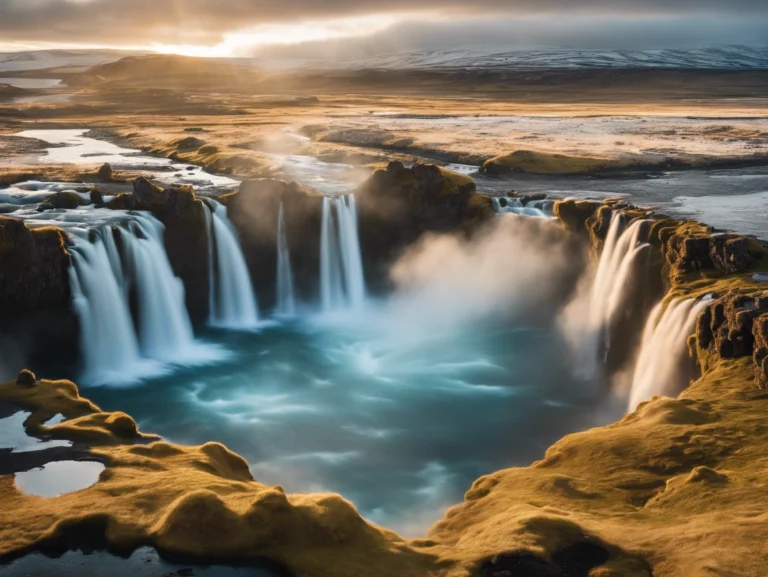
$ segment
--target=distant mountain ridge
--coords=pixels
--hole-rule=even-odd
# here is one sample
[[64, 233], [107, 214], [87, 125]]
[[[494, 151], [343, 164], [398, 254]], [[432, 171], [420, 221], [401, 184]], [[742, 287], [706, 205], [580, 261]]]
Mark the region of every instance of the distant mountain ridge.
[[397, 53], [357, 59], [335, 60], [276, 58], [209, 58], [203, 59], [156, 54], [151, 52], [119, 50], [48, 50], [0, 53], [0, 72], [30, 73], [34, 70], [62, 70], [70, 73], [96, 69], [121, 61], [126, 65], [159, 61], [164, 57], [170, 60], [187, 61], [204, 60], [209, 64], [216, 62], [267, 71], [358, 71], [375, 70], [492, 71], [626, 69], [746, 70], [768, 70], [768, 47], [722, 46], [717, 47], [689, 49], [620, 50], [553, 48], [511, 50], [497, 47], [460, 49], [446, 51], [436, 50]]
[[[293, 67], [299, 68], [313, 68], [359, 70], [366, 69], [484, 69], [495, 70], [620, 68], [709, 69], [743, 70], [748, 69], [768, 69], [768, 47], [724, 46], [720, 47], [689, 49], [620, 50], [553, 48], [549, 49], [517, 50], [472, 49], [448, 51], [426, 51], [386, 55], [362, 59], [333, 62], [327, 61], [295, 61]], [[287, 63], [282, 68], [291, 68]]]

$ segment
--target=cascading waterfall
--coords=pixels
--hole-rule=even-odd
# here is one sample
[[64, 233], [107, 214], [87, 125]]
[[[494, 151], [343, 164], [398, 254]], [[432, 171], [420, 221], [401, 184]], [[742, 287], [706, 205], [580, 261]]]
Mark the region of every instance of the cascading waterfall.
[[[215, 347], [202, 346], [194, 341], [193, 329], [185, 304], [185, 291], [182, 281], [174, 275], [163, 242], [164, 226], [150, 214], [134, 212], [127, 216], [124, 222], [114, 227], [109, 225], [96, 230], [72, 229], [74, 246], [70, 247], [72, 265], [69, 270], [70, 285], [75, 311], [80, 321], [84, 362], [83, 381], [92, 384], [126, 384], [163, 371], [163, 363], [194, 364], [224, 358], [222, 352]], [[131, 317], [132, 301], [135, 305], [136, 319]], [[114, 234], [119, 234], [119, 249]]]
[[519, 198], [497, 197], [492, 197], [492, 202], [495, 212], [501, 214], [509, 213], [524, 216], [528, 216], [542, 218], [552, 218], [551, 209], [554, 201], [546, 200], [538, 200], [530, 202], [525, 205]]
[[[133, 373], [140, 362], [139, 346], [122, 282], [122, 269], [111, 260], [114, 256], [120, 259], [115, 246], [114, 254], [108, 247], [110, 239], [114, 243], [111, 228], [99, 232], [93, 243], [74, 236], [75, 245], [69, 249], [73, 263], [69, 269], [70, 285], [75, 310], [80, 322], [82, 345], [85, 366], [83, 379], [87, 382], [98, 384], [125, 379], [127, 374]], [[116, 270], [120, 271], [120, 282], [116, 277]]]
[[676, 395], [687, 383], [690, 378], [689, 371], [685, 369], [688, 356], [687, 339], [693, 333], [698, 316], [708, 305], [706, 300], [697, 301], [692, 299], [673, 301], [664, 309], [663, 301], [656, 306], [649, 317], [644, 330], [640, 352], [634, 371], [628, 408], [629, 412], [634, 411], [639, 404], [658, 395]]
[[604, 362], [610, 346], [610, 327], [624, 309], [632, 284], [632, 276], [639, 263], [649, 255], [650, 245], [641, 241], [641, 237], [645, 221], [638, 220], [621, 232], [624, 226], [623, 217], [619, 211], [613, 213], [602, 253], [598, 265], [590, 296], [588, 310], [588, 325], [583, 344], [583, 365], [585, 377], [593, 378], [598, 374], [600, 363]]
[[293, 317], [296, 311], [293, 279], [290, 258], [290, 254], [284, 220], [284, 209], [283, 204], [281, 201], [278, 217], [277, 250], [277, 313], [282, 316]]
[[340, 244], [344, 274], [345, 284], [349, 305], [354, 308], [362, 306], [365, 299], [365, 286], [363, 266], [358, 233], [357, 213], [354, 195], [351, 194], [337, 199], [336, 203], [339, 231]]
[[185, 304], [184, 285], [174, 274], [163, 244], [163, 225], [152, 216], [142, 216], [130, 222], [129, 231], [119, 228], [126, 257], [126, 267], [134, 284], [138, 309], [139, 342], [143, 356], [161, 361], [172, 362], [186, 359], [194, 339], [194, 335]]
[[152, 216], [142, 215], [134, 218], [129, 225], [129, 230], [119, 229], [124, 250], [126, 270], [133, 282], [138, 310], [138, 332], [141, 351], [145, 357], [168, 362], [177, 362], [186, 359], [194, 338], [192, 326], [185, 304], [185, 293], [182, 281], [174, 275], [163, 244], [163, 225]]
[[254, 328], [258, 323], [258, 308], [250, 276], [235, 229], [227, 216], [226, 206], [214, 201], [214, 210], [205, 203], [206, 217], [209, 229], [209, 254], [210, 270], [209, 275], [210, 297], [210, 324], [217, 327], [244, 330]]
[[320, 282], [321, 304], [322, 310], [326, 312], [342, 308], [358, 308], [363, 305], [366, 293], [363, 266], [359, 240], [356, 205], [354, 195], [332, 199], [328, 197], [323, 198], [320, 257], [321, 263]]

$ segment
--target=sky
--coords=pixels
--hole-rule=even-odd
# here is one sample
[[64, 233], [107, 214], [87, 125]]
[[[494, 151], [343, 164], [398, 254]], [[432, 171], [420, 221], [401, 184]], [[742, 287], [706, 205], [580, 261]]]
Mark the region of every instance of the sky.
[[143, 49], [200, 56], [273, 56], [338, 58], [428, 49], [444, 50], [467, 46], [490, 45], [513, 47], [550, 46], [628, 49], [694, 47], [728, 44], [768, 45], [768, 0], [471, 0], [390, 0], [384, 4], [367, 0], [0, 0], [0, 50], [97, 47]]

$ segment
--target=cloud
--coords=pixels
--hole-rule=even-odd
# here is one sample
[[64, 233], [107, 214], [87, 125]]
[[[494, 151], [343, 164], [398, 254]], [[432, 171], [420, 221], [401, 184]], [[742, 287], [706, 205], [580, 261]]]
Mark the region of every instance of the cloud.
[[[0, 34], [5, 42], [56, 42], [80, 44], [143, 46], [155, 43], [213, 45], [225, 41], [227, 33], [280, 24], [310, 25], [314, 21], [327, 21], [375, 15], [384, 11], [363, 0], [172, 0], [1, 0], [0, 5]], [[668, 18], [704, 18], [718, 23], [723, 17], [747, 19], [756, 24], [768, 20], [768, 4], [763, 0], [645, 0], [628, 3], [622, 0], [583, 0], [575, 7], [571, 0], [484, 0], [468, 3], [464, 0], [424, 0], [416, 4], [409, 0], [390, 0], [386, 5], [386, 13], [398, 15], [401, 21], [416, 19], [421, 25], [443, 20], [448, 27], [451, 23], [473, 25], [467, 18], [498, 16], [497, 21], [508, 23], [510, 33], [514, 33], [516, 18], [546, 14], [551, 24], [564, 26], [574, 19], [593, 19], [598, 23], [608, 17], [620, 17], [630, 22], [635, 18], [657, 17]], [[739, 41], [738, 34], [732, 40]]]

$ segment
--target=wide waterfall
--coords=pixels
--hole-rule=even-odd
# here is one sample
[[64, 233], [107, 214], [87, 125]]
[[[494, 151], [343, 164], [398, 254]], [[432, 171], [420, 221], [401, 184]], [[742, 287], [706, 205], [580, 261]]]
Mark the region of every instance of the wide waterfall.
[[326, 312], [342, 308], [358, 308], [363, 305], [366, 293], [364, 275], [358, 232], [357, 214], [354, 195], [349, 195], [336, 198], [325, 197], [323, 200], [320, 255], [321, 264], [320, 281], [321, 307]]
[[[182, 281], [174, 275], [163, 242], [164, 226], [149, 214], [132, 213], [123, 222], [93, 230], [73, 229], [72, 266], [69, 270], [70, 284], [75, 311], [80, 321], [84, 362], [83, 381], [90, 384], [125, 384], [162, 371], [163, 363], [194, 364], [222, 357], [218, 348], [202, 346], [194, 342], [193, 328], [185, 304], [185, 293]], [[137, 318], [131, 318], [132, 302]], [[115, 238], [115, 234], [119, 235], [119, 244]]]
[[138, 330], [140, 345], [143, 356], [167, 362], [183, 360], [194, 340], [192, 325], [185, 304], [185, 293], [182, 281], [174, 275], [163, 244], [163, 225], [152, 216], [143, 216], [131, 221], [128, 230], [119, 228], [125, 257], [125, 268], [133, 282], [138, 310]]
[[641, 241], [641, 237], [646, 221], [638, 220], [624, 230], [623, 216], [617, 211], [613, 213], [608, 232], [592, 286], [588, 305], [586, 333], [584, 337], [582, 348], [583, 359], [582, 366], [585, 378], [593, 378], [599, 374], [600, 363], [605, 362], [610, 346], [610, 331], [611, 327], [627, 306], [628, 297], [632, 287], [633, 274], [650, 253], [650, 245]]
[[690, 372], [687, 361], [688, 357], [687, 339], [694, 331], [697, 318], [708, 304], [706, 300], [697, 301], [692, 299], [673, 301], [665, 309], [663, 301], [656, 306], [649, 317], [644, 330], [640, 352], [634, 371], [628, 409], [631, 413], [639, 404], [658, 395], [677, 395], [688, 383]]
[[[117, 255], [117, 251], [107, 247], [115, 247], [111, 228], [103, 229], [92, 243], [74, 236], [75, 244], [70, 250], [73, 266], [69, 268], [70, 286], [75, 310], [80, 321], [82, 348], [84, 355], [84, 381], [94, 383], [106, 383], [116, 378], [121, 379], [135, 370], [140, 361], [139, 347], [124, 288], [122, 284], [122, 270], [119, 266], [115, 267], [112, 257]], [[115, 275], [116, 270], [120, 272], [119, 282]]]
[[295, 315], [296, 310], [293, 279], [288, 242], [285, 228], [283, 203], [281, 201], [278, 217], [277, 250], [277, 314], [290, 317]]
[[205, 204], [209, 236], [209, 254], [210, 270], [209, 274], [210, 298], [210, 324], [217, 327], [232, 329], [252, 329], [258, 324], [258, 308], [250, 276], [235, 229], [227, 216], [227, 208], [218, 202], [211, 202], [214, 206], [213, 211]]

